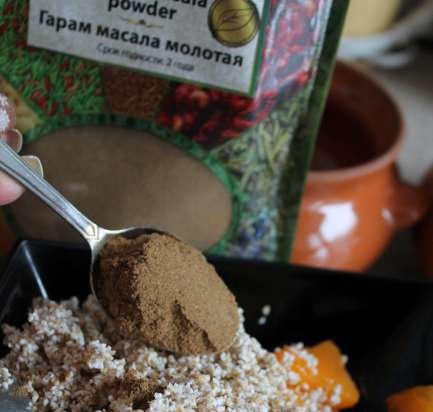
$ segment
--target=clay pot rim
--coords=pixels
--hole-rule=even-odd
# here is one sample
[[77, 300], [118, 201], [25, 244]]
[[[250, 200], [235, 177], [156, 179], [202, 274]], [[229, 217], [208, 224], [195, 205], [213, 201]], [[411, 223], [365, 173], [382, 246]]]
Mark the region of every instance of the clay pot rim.
[[380, 83], [371, 76], [347, 63], [338, 60], [337, 65], [344, 70], [354, 72], [357, 74], [361, 81], [370, 83], [377, 91], [385, 97], [389, 105], [389, 109], [393, 111], [398, 122], [396, 126], [398, 131], [395, 141], [386, 151], [372, 159], [360, 165], [332, 170], [316, 171], [310, 170], [307, 178], [308, 182], [316, 183], [325, 182], [336, 182], [367, 175], [379, 170], [395, 161], [400, 152], [405, 139], [405, 134], [406, 126], [401, 109], [396, 100]]

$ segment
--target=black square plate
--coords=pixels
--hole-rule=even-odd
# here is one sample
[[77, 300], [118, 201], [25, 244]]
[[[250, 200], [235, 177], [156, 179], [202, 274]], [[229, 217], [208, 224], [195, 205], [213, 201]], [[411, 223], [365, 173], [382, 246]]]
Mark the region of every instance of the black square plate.
[[[306, 269], [282, 264], [215, 258], [210, 259], [235, 295], [245, 311], [247, 330], [259, 339], [264, 346], [270, 349], [280, 345], [302, 341], [308, 345], [327, 339], [333, 339], [349, 357], [349, 368], [362, 391], [362, 403], [353, 411], [372, 412], [385, 412], [384, 400], [389, 394], [410, 386], [433, 383], [433, 284]], [[18, 245], [5, 271], [0, 278], [0, 323], [6, 322], [18, 326], [24, 322], [32, 299], [38, 296], [47, 296], [53, 299], [64, 299], [74, 295], [84, 298], [89, 292], [87, 270], [90, 256], [86, 250], [77, 246], [35, 241], [24, 241]], [[266, 324], [262, 326], [258, 324], [263, 305], [271, 305], [272, 311]], [[0, 401], [0, 411], [22, 412], [3, 397]], [[6, 354], [6, 348], [0, 346], [0, 355]]]

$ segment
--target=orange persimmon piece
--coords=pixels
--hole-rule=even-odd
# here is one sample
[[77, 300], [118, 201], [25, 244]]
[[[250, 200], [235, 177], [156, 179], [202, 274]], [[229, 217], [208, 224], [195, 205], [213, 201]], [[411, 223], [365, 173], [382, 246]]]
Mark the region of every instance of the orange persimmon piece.
[[[284, 363], [285, 351], [292, 359], [290, 369], [299, 379], [298, 383], [295, 379], [291, 385], [306, 384], [312, 389], [322, 388], [326, 391], [327, 395], [330, 400], [334, 397], [333, 407], [340, 409], [352, 407], [358, 403], [360, 396], [359, 392], [354, 382], [346, 369], [342, 354], [336, 344], [331, 341], [325, 341], [313, 347], [301, 350], [287, 346], [282, 349], [277, 349], [275, 353], [279, 362]], [[308, 355], [313, 355], [313, 359]]]
[[388, 397], [386, 403], [388, 412], [433, 412], [433, 386], [421, 386], [408, 389]]

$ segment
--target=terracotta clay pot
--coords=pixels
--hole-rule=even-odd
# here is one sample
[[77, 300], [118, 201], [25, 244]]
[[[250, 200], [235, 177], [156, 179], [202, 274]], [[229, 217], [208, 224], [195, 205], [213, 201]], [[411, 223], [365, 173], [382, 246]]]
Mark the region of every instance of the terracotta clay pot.
[[429, 212], [426, 218], [423, 222], [420, 228], [418, 235], [417, 241], [419, 250], [420, 258], [422, 262], [423, 266], [428, 277], [433, 278], [433, 167], [427, 175], [424, 181], [424, 185], [425, 192], [429, 199], [431, 207]]
[[421, 190], [402, 181], [398, 173], [395, 162], [403, 141], [403, 120], [396, 103], [379, 85], [362, 73], [347, 65], [338, 63], [336, 69], [329, 97], [303, 199], [292, 259], [292, 263], [317, 267], [361, 271], [374, 262], [387, 246], [395, 231], [411, 226], [422, 218], [427, 208], [426, 197]]

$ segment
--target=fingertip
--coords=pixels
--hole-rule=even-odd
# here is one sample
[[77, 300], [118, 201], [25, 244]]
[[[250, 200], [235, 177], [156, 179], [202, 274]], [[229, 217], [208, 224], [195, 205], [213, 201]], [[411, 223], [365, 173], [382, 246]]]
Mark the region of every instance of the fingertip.
[[15, 201], [24, 193], [24, 189], [12, 179], [0, 173], [0, 205], [2, 206], [11, 203]]
[[23, 137], [21, 133], [16, 129], [11, 129], [4, 132], [0, 132], [0, 139], [4, 140], [17, 154], [21, 151], [23, 144]]

